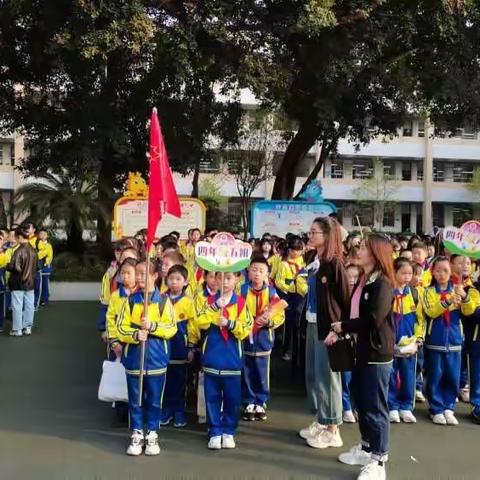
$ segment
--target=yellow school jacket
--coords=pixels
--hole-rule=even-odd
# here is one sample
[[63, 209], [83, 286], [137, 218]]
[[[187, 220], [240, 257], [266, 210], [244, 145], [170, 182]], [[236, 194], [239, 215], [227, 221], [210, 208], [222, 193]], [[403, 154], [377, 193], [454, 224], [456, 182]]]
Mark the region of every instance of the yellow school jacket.
[[296, 293], [302, 296], [305, 296], [308, 290], [307, 279], [305, 272], [305, 263], [302, 257], [298, 257], [293, 261], [289, 261], [285, 260], [280, 263], [275, 279], [275, 287], [279, 290], [286, 294], [292, 293]]

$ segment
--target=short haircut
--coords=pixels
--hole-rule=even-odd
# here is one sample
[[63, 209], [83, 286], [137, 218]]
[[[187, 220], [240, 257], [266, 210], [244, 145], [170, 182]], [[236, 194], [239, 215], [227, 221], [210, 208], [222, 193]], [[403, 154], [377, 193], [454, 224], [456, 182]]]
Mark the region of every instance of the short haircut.
[[15, 234], [17, 237], [21, 237], [24, 239], [28, 239], [29, 237], [28, 227], [25, 225], [24, 225], [17, 227], [15, 230]]
[[263, 255], [256, 255], [252, 257], [250, 262], [250, 266], [254, 264], [254, 263], [258, 264], [262, 264], [266, 266], [268, 269], [269, 265], [267, 261]]
[[394, 260], [394, 268], [395, 272], [396, 272], [405, 266], [409, 266], [413, 268], [412, 262], [410, 262], [407, 258], [401, 257], [399, 257]]
[[188, 280], [188, 273], [187, 269], [184, 265], [180, 265], [176, 264], [177, 265], [174, 265], [168, 270], [167, 277], [173, 274], [177, 273], [181, 275], [186, 280]]
[[127, 258], [122, 262], [120, 266], [119, 271], [121, 271], [124, 267], [129, 266], [133, 268], [135, 268], [137, 264], [138, 263], [139, 263], [137, 259], [129, 257], [130, 258]]
[[427, 245], [423, 242], [419, 241], [412, 243], [411, 249], [413, 252], [413, 249], [421, 249], [428, 253], [428, 249]]

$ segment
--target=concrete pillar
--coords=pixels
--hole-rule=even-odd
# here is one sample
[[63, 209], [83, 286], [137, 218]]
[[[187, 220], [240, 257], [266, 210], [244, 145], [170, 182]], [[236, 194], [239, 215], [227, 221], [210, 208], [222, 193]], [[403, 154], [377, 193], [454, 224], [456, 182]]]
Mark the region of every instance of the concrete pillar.
[[425, 234], [432, 232], [433, 228], [432, 201], [433, 175], [433, 141], [434, 127], [428, 118], [425, 123], [425, 154], [423, 164], [424, 175], [423, 182], [423, 223], [422, 228]]
[[352, 179], [353, 177], [353, 160], [351, 159], [344, 159], [343, 162], [343, 178], [348, 179]]
[[398, 232], [401, 231], [402, 223], [402, 203], [397, 203], [395, 206], [395, 212], [394, 216], [395, 220], [394, 225], [394, 231]]
[[453, 205], [444, 205], [444, 223], [446, 227], [454, 225], [453, 224]]
[[417, 204], [413, 204], [413, 202], [410, 207], [410, 230], [413, 234], [414, 233], [416, 232], [417, 218], [418, 213], [417, 212]]
[[404, 160], [398, 160], [396, 161], [395, 162], [395, 179], [401, 181], [402, 179], [402, 161]]

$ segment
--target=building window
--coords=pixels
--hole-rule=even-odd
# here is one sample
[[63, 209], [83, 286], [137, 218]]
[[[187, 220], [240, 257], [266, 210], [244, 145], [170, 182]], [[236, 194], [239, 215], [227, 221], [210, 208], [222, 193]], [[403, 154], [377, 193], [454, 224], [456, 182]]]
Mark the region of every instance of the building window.
[[433, 225], [438, 227], [443, 228], [445, 227], [444, 218], [445, 214], [444, 209], [444, 204], [434, 203], [432, 205], [432, 209]]
[[339, 158], [335, 158], [337, 159], [332, 159], [330, 167], [330, 178], [337, 179], [345, 178], [344, 177], [344, 164], [343, 159]]
[[461, 128], [456, 129], [454, 136], [457, 137], [465, 139], [476, 139], [477, 137], [477, 133], [478, 129], [475, 123], [467, 123]]
[[468, 183], [472, 182], [474, 170], [474, 165], [471, 163], [453, 163], [453, 181], [456, 183]]
[[417, 164], [417, 181], [423, 181], [424, 174], [423, 165], [423, 161], [418, 161]]
[[425, 136], [425, 119], [419, 118], [418, 123], [418, 137], [424, 138]]
[[373, 164], [371, 159], [366, 160], [358, 159], [354, 159], [354, 162], [352, 166], [352, 173], [353, 179], [358, 179], [373, 178]]
[[407, 137], [412, 137], [413, 133], [413, 120], [407, 120], [402, 128], [402, 136]]
[[278, 110], [273, 116], [273, 130], [277, 131], [288, 132], [294, 131], [298, 130], [298, 123], [288, 118], [286, 114], [282, 110]]
[[453, 220], [453, 225], [456, 227], [460, 227], [466, 222], [473, 219], [472, 211], [472, 207], [468, 205], [460, 204], [454, 206], [452, 214]]
[[402, 181], [411, 181], [412, 179], [412, 162], [404, 160], [402, 160]]
[[383, 222], [383, 227], [395, 227], [395, 205], [385, 205], [384, 207]]
[[433, 166], [433, 181], [436, 182], [444, 182], [445, 180], [445, 164], [442, 162], [434, 161]]
[[357, 216], [361, 226], [366, 226], [373, 227], [374, 223], [374, 210], [372, 202], [363, 202], [361, 203], [353, 203], [351, 208], [352, 214], [352, 224], [357, 226], [358, 222], [356, 218]]
[[385, 177], [392, 179], [396, 177], [396, 169], [395, 160], [390, 160], [384, 159], [383, 162], [383, 169]]
[[4, 145], [0, 144], [0, 165], [3, 165], [4, 163], [4, 157], [3, 146]]
[[215, 157], [200, 162], [200, 172], [203, 173], [218, 173], [220, 169], [220, 165], [221, 159], [219, 155], [213, 156]]

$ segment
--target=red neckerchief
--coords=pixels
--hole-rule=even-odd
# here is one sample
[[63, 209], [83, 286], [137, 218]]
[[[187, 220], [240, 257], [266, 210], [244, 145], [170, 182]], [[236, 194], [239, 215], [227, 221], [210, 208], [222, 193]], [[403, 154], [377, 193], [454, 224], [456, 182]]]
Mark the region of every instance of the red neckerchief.
[[463, 281], [461, 281], [458, 275], [454, 273], [451, 277], [451, 282], [452, 280], [453, 285], [458, 285], [463, 284]]
[[396, 312], [394, 312], [394, 317], [397, 323], [403, 318], [403, 299], [407, 296], [404, 289], [403, 293], [398, 293], [398, 292], [397, 288], [395, 291], [395, 308]]
[[[448, 328], [450, 325], [450, 311], [448, 306], [446, 310], [445, 309], [442, 315], [445, 324]], [[440, 299], [442, 303], [445, 303], [447, 299], [448, 294], [449, 294], [448, 290], [446, 291], [441, 291], [440, 294]]]
[[[228, 340], [229, 332], [227, 327], [223, 326], [220, 327], [220, 332], [225, 342], [229, 341]], [[228, 321], [229, 319], [229, 312], [227, 309], [229, 306], [234, 305], [230, 303], [227, 305], [222, 309], [221, 310], [221, 314], [223, 313], [223, 314]]]
[[202, 277], [204, 272], [202, 268], [198, 267], [197, 268], [195, 272], [195, 278], [198, 284], [198, 281], [199, 283]]
[[[265, 307], [263, 304], [263, 294], [265, 287], [264, 287], [260, 290], [256, 290], [252, 288], [249, 288], [249, 292], [255, 297], [256, 301], [256, 306], [255, 317], [260, 316], [263, 311]], [[256, 323], [254, 323], [253, 328], [253, 335], [254, 335], [262, 328]]]

